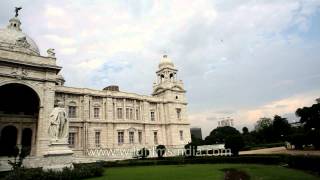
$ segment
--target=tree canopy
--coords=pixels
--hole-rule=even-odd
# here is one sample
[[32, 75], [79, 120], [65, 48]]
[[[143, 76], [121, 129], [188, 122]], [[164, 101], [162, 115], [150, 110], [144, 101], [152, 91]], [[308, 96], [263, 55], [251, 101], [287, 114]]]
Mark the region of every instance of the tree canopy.
[[300, 116], [300, 122], [305, 124], [304, 127], [308, 129], [312, 129], [313, 128], [319, 130], [320, 128], [320, 103], [315, 103], [317, 104], [313, 104], [311, 107], [307, 107], [299, 108], [296, 110], [296, 114], [299, 118]]
[[214, 144], [225, 143], [226, 138], [229, 136], [236, 135], [240, 135], [240, 132], [236, 129], [232, 127], [228, 126], [224, 126], [226, 127], [219, 127], [211, 131], [211, 133], [205, 139], [206, 144]]

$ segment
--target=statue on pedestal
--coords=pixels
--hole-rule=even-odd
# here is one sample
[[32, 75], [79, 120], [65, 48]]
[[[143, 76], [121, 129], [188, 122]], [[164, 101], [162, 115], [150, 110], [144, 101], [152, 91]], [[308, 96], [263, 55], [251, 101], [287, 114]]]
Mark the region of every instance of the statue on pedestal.
[[69, 127], [69, 123], [67, 118], [67, 114], [64, 107], [62, 102], [58, 102], [56, 107], [55, 107], [50, 115], [49, 123], [49, 127], [48, 132], [52, 140], [56, 141], [57, 142], [61, 140], [62, 141], [66, 140], [66, 139], [68, 135]]

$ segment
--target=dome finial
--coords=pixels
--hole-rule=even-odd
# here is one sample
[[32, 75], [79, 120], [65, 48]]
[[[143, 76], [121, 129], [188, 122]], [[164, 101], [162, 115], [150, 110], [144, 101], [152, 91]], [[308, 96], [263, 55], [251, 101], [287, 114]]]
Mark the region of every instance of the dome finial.
[[15, 16], [9, 20], [9, 24], [8, 27], [10, 29], [15, 29], [13, 30], [21, 31], [21, 27], [20, 29], [21, 23], [18, 17], [19, 13], [19, 11], [23, 8], [21, 7], [15, 7]]
[[15, 17], [18, 17], [19, 13], [18, 15], [19, 11], [20, 9], [21, 11], [22, 7], [15, 7]]

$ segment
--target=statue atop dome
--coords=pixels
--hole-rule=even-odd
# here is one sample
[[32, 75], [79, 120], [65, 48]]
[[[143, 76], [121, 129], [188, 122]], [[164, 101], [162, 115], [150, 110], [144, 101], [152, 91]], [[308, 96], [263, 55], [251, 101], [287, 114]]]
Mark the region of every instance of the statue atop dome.
[[15, 7], [15, 17], [18, 17], [19, 13], [18, 15], [19, 11], [23, 8], [21, 7]]

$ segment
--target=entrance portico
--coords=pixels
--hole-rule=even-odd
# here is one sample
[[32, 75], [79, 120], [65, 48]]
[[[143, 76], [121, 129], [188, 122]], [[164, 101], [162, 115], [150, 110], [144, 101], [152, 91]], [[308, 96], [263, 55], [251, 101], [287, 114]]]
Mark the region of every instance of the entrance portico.
[[39, 98], [37, 94], [34, 90], [27, 86], [22, 84], [14, 83], [11, 83], [0, 86], [0, 145], [1, 147], [0, 152], [0, 156], [7, 156], [11, 154], [16, 146], [28, 151], [33, 156], [36, 143], [36, 139], [35, 133], [32, 133], [37, 131], [37, 126], [39, 110]]

